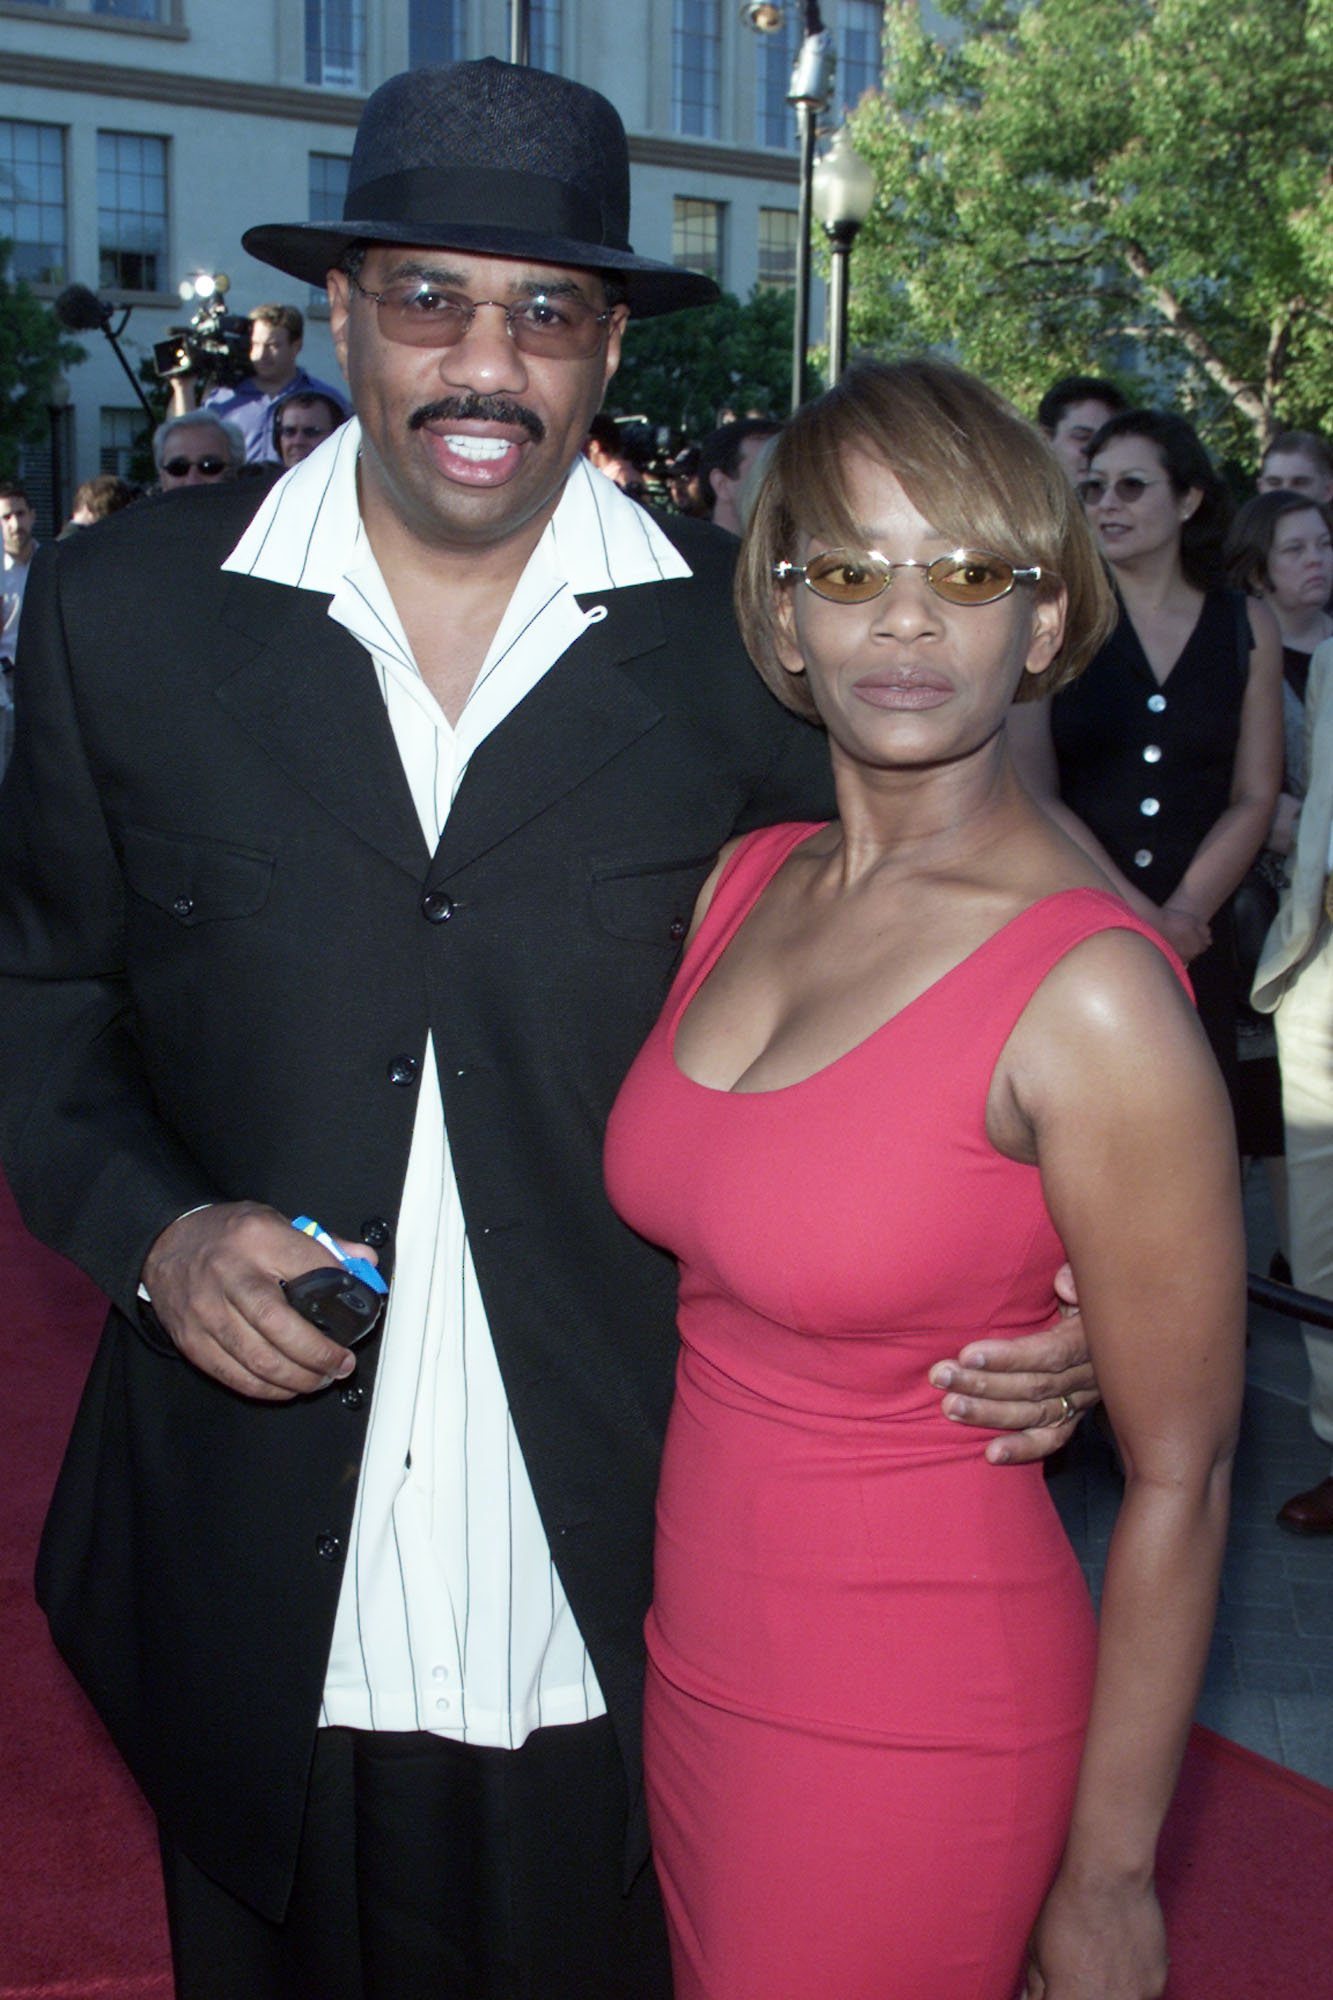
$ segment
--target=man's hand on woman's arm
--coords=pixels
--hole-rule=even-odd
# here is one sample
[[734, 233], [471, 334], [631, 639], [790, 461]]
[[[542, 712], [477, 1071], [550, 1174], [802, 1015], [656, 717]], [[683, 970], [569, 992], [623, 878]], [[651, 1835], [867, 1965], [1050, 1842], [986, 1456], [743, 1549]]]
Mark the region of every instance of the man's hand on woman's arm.
[[1066, 1264], [1056, 1277], [1056, 1290], [1063, 1307], [1060, 1319], [1045, 1331], [1010, 1340], [983, 1341], [964, 1348], [958, 1358], [937, 1363], [930, 1371], [929, 1382], [942, 1392], [942, 1412], [954, 1421], [1009, 1432], [986, 1445], [986, 1457], [994, 1465], [1030, 1463], [1048, 1457], [1068, 1441], [1078, 1420], [1100, 1400], [1089, 1360], [1071, 1270]]

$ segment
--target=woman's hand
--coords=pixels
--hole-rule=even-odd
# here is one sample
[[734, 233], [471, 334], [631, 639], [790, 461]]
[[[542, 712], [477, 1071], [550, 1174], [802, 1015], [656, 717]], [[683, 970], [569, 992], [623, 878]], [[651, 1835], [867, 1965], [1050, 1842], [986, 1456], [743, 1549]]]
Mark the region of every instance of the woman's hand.
[[1213, 940], [1210, 926], [1192, 912], [1178, 905], [1158, 907], [1151, 919], [1153, 925], [1172, 946], [1182, 961], [1187, 964], [1206, 950]]
[[1152, 1883], [1124, 1882], [1078, 1886], [1061, 1871], [1046, 1900], [1030, 1940], [1028, 1970], [1022, 2000], [1154, 2000], [1164, 1992], [1168, 1962], [1163, 1918]]

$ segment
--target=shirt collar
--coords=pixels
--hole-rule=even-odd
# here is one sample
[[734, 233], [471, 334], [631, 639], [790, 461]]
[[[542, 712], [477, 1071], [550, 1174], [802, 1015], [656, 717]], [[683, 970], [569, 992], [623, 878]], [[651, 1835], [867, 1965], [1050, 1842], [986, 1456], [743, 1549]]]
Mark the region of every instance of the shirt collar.
[[[353, 417], [278, 481], [223, 564], [223, 570], [335, 597], [347, 576], [372, 558], [357, 503], [356, 469], [361, 437], [359, 422]], [[591, 594], [692, 575], [688, 563], [647, 511], [581, 457], [574, 465], [558, 505], [529, 561], [579, 594]]]

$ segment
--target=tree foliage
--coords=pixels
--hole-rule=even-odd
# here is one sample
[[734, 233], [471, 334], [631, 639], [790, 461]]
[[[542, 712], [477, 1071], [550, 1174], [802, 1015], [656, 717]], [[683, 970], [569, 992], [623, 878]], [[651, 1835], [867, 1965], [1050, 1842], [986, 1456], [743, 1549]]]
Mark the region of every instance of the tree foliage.
[[944, 345], [1029, 409], [1053, 377], [1076, 370], [1112, 373], [1192, 414], [1220, 446], [1252, 461], [1273, 427], [1333, 424], [1333, 197], [1329, 139], [1333, 94], [1333, 0], [949, 0], [959, 38], [946, 40], [924, 29], [916, 0], [888, 0], [884, 95], [864, 98], [850, 120], [856, 148], [876, 169], [880, 193], [853, 257], [852, 344], [885, 352]]
[[0, 238], [0, 478], [12, 479], [18, 474], [20, 449], [25, 445], [42, 443], [48, 436], [53, 385], [63, 368], [84, 359], [84, 349], [64, 335], [49, 306], [39, 300], [25, 282], [12, 280], [8, 271], [11, 243]]
[[642, 321], [631, 320], [626, 330], [620, 369], [611, 386], [608, 408], [643, 414], [653, 423], [697, 439], [713, 428], [721, 408], [784, 413], [790, 401], [793, 294], [757, 286], [746, 303], [729, 293], [713, 304]]

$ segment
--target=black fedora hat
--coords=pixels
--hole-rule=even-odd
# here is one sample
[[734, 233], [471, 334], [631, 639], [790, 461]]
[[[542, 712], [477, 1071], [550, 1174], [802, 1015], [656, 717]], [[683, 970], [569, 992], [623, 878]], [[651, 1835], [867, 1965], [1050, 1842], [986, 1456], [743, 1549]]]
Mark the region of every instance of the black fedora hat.
[[629, 160], [625, 131], [616, 109], [602, 95], [559, 75], [489, 59], [413, 70], [392, 77], [368, 98], [357, 131], [341, 223], [262, 224], [245, 232], [242, 241], [249, 254], [315, 286], [353, 243], [381, 242], [444, 247], [597, 270], [624, 282], [632, 313], [645, 317], [710, 302], [720, 295], [712, 278], [635, 255], [629, 243]]

